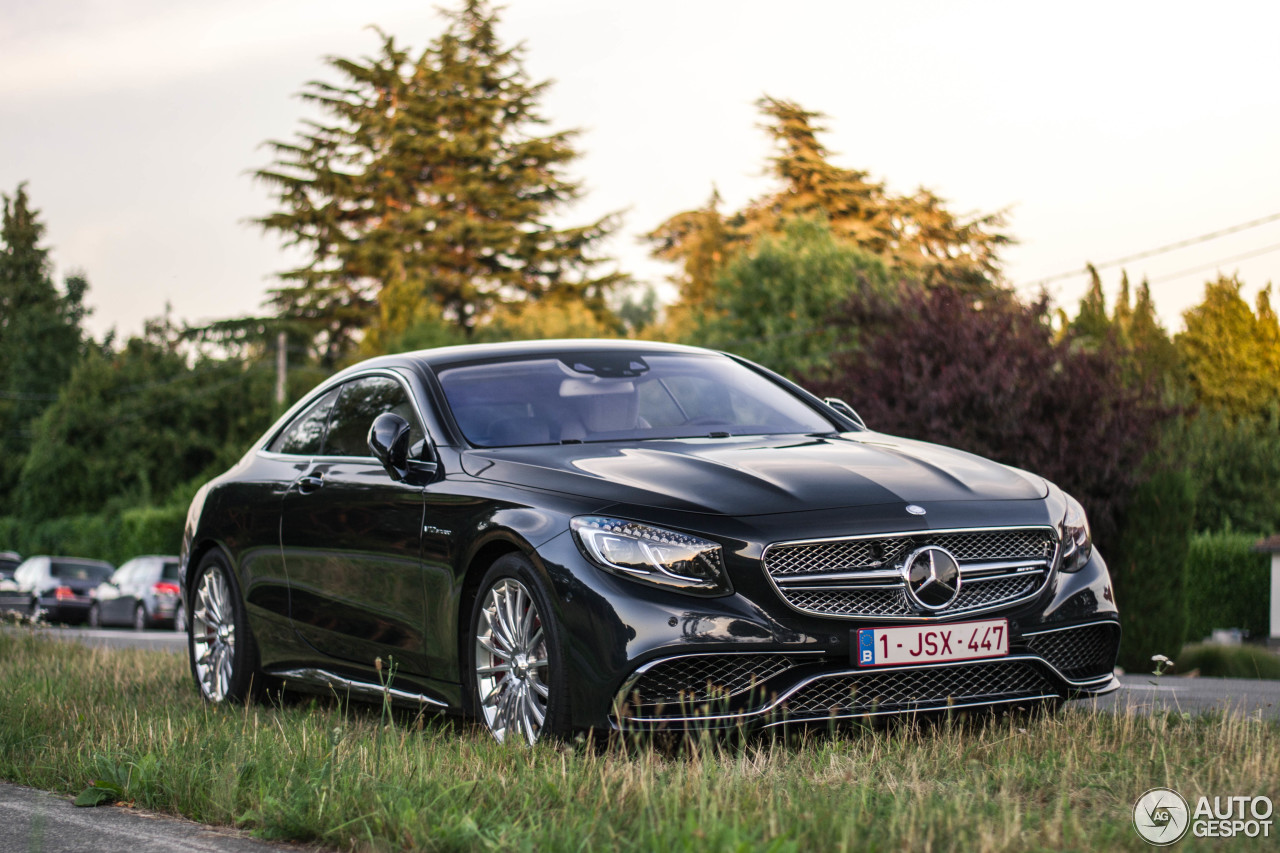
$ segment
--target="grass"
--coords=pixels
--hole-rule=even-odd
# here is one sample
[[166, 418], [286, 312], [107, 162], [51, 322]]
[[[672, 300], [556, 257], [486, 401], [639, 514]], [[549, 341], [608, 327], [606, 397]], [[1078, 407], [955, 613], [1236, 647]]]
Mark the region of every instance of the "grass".
[[[215, 708], [200, 702], [181, 656], [134, 650], [104, 651], [50, 641], [29, 630], [0, 634], [0, 778], [73, 795], [96, 783], [124, 802], [209, 823], [242, 826], [265, 838], [310, 841], [345, 850], [671, 850], [675, 851], [1006, 850], [1147, 849], [1129, 823], [1133, 803], [1149, 787], [1170, 786], [1186, 795], [1280, 794], [1280, 725], [1258, 719], [1103, 713], [1072, 709], [1050, 718], [1009, 717], [968, 725], [895, 726], [775, 739], [690, 739], [675, 747], [615, 741], [602, 746], [541, 744], [533, 749], [496, 744], [476, 726], [404, 715], [382, 716], [379, 708], [309, 700], [286, 705]], [[1274, 845], [1274, 839], [1239, 839], [1232, 850]], [[1206, 842], [1188, 837], [1181, 845], [1198, 848]]]
[[1174, 673], [1186, 673], [1198, 669], [1200, 676], [1260, 679], [1280, 679], [1280, 656], [1262, 647], [1250, 645], [1233, 646], [1210, 644], [1185, 645], [1176, 662]]

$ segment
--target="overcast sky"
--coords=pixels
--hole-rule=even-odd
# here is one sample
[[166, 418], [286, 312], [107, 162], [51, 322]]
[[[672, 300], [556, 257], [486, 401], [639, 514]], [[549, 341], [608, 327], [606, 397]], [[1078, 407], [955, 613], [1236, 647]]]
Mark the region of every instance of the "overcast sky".
[[[623, 270], [658, 284], [670, 270], [649, 259], [638, 237], [674, 213], [704, 204], [715, 185], [731, 210], [771, 188], [762, 172], [769, 148], [752, 103], [764, 92], [828, 114], [827, 143], [839, 165], [866, 170], [899, 193], [929, 187], [959, 212], [1010, 211], [1009, 230], [1020, 243], [1005, 253], [1009, 279], [1027, 289], [1039, 279], [1280, 214], [1280, 3], [1010, 3], [694, 0], [625, 3], [594, 0], [511, 0], [499, 31], [505, 43], [525, 42], [526, 67], [535, 80], [555, 80], [542, 106], [552, 129], [581, 128], [580, 157], [571, 170], [588, 192], [564, 219], [577, 224], [610, 211], [624, 211], [624, 226], [609, 248]], [[0, 191], [10, 195], [22, 180], [45, 220], [59, 275], [81, 269], [90, 277], [91, 330], [135, 333], [169, 301], [177, 318], [197, 322], [259, 311], [272, 274], [297, 261], [246, 221], [271, 210], [271, 198], [247, 173], [270, 162], [261, 142], [293, 136], [305, 111], [296, 94], [309, 79], [330, 78], [323, 56], [366, 56], [377, 49], [372, 23], [419, 49], [443, 28], [432, 3], [401, 0], [0, 0]], [[1280, 271], [1279, 220], [1127, 265], [1132, 279], [1150, 276], [1158, 310], [1172, 330], [1218, 268], [1241, 274], [1249, 299]], [[1086, 283], [1080, 275], [1053, 283], [1050, 291], [1073, 311]], [[1110, 293], [1118, 286], [1119, 269], [1103, 272]]]

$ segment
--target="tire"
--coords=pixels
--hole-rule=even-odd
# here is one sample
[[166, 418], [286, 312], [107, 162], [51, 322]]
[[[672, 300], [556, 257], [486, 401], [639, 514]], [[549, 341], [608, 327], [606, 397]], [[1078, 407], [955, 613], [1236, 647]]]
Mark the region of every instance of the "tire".
[[33, 598], [30, 603], [28, 610], [28, 614], [30, 621], [34, 624], [45, 620], [47, 615], [45, 610], [40, 605], [38, 599]]
[[211, 551], [201, 560], [194, 575], [191, 621], [191, 629], [188, 636], [188, 655], [192, 675], [203, 698], [214, 704], [244, 702], [263, 686], [258, 667], [257, 649], [248, 625], [245, 611], [234, 574], [219, 551]]
[[[483, 576], [472, 610], [466, 652], [469, 702], [474, 713], [500, 743], [511, 737], [529, 746], [541, 739], [562, 737], [570, 732], [567, 681], [562, 638], [546, 589], [531, 564], [522, 554], [507, 554], [497, 560]], [[513, 624], [508, 614], [518, 614]]]
[[173, 631], [182, 632], [187, 630], [186, 619], [186, 608], [184, 602], [179, 601], [175, 609]]
[[89, 627], [94, 628], [98, 628], [102, 627], [99, 604], [95, 603], [91, 605], [88, 615], [87, 620]]
[[134, 610], [132, 626], [135, 631], [145, 631], [148, 626], [148, 620], [145, 605], [141, 603], [137, 603]]

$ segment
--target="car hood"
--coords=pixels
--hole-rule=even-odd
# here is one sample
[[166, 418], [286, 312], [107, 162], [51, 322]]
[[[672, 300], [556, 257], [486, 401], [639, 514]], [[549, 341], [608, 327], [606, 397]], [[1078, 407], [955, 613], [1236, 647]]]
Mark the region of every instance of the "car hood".
[[577, 495], [591, 499], [684, 511], [740, 516], [902, 502], [1029, 500], [1045, 498], [1048, 490], [1043, 479], [975, 455], [937, 445], [868, 432], [825, 437], [772, 437], [666, 440], [627, 444], [611, 443], [533, 446], [467, 451], [462, 462], [465, 472], [480, 478]]

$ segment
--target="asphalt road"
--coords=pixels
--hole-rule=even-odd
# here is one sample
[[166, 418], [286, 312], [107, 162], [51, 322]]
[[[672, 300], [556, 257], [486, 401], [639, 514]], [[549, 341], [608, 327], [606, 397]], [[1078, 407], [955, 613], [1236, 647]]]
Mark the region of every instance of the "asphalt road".
[[210, 827], [189, 821], [128, 808], [111, 807], [81, 808], [73, 806], [71, 798], [0, 782], [0, 851], [38, 853], [280, 853], [284, 851], [314, 850], [318, 848], [270, 843], [253, 839], [236, 830]]
[[[61, 626], [42, 626], [38, 629], [45, 637], [66, 642], [78, 642], [96, 648], [141, 648], [178, 653], [186, 653], [187, 633], [170, 630], [153, 630], [137, 631], [127, 628], [109, 628], [97, 629]], [[4, 631], [30, 631], [29, 627], [5, 626]]]
[[1130, 707], [1143, 711], [1160, 710], [1184, 711], [1194, 714], [1219, 711], [1247, 716], [1257, 715], [1264, 719], [1280, 720], [1280, 681], [1199, 677], [1191, 678], [1171, 676], [1156, 677], [1151, 675], [1125, 675], [1120, 677], [1122, 687], [1109, 695], [1089, 700], [1080, 700], [1076, 705], [1096, 705], [1099, 709], [1124, 710]]

